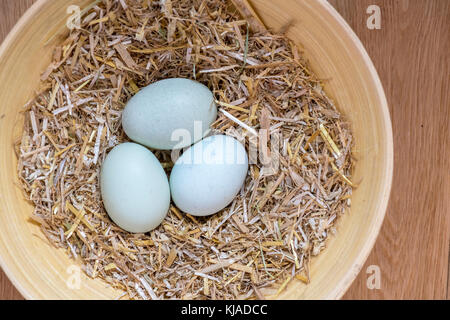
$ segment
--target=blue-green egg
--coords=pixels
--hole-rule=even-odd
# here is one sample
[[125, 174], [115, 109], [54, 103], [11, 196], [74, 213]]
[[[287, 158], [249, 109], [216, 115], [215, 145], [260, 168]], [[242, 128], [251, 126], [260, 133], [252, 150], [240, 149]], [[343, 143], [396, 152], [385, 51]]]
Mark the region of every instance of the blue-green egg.
[[151, 151], [141, 145], [133, 143], [122, 143], [112, 149], [106, 157], [101, 168], [100, 184], [103, 203], [108, 215], [118, 226], [127, 231], [135, 233], [145, 233], [157, 227], [164, 219], [168, 211], [170, 203], [170, 191], [167, 176], [160, 163]]
[[215, 120], [217, 116], [217, 110], [212, 92], [205, 85], [193, 80], [181, 78], [172, 78], [155, 82], [143, 88], [128, 101], [122, 115], [122, 123], [124, 131], [131, 140], [154, 149], [167, 150], [184, 148], [196, 142], [206, 135], [210, 126]]
[[232, 202], [242, 187], [248, 172], [248, 158], [247, 153], [243, 145], [238, 141], [232, 137], [224, 135], [215, 135], [206, 138], [198, 142], [184, 152], [176, 162], [172, 170], [170, 177], [170, 184], [172, 199], [177, 207], [184, 212], [197, 216], [207, 216], [218, 212], [223, 209]]

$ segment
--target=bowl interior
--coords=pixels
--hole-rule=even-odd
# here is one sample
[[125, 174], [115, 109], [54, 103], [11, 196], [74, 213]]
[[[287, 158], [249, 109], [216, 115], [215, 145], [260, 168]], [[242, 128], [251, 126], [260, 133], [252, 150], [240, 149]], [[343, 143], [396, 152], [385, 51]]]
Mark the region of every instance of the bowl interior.
[[[341, 297], [359, 272], [375, 241], [384, 217], [391, 185], [393, 163], [392, 130], [385, 96], [377, 74], [365, 50], [353, 32], [334, 9], [324, 0], [285, 1], [252, 0], [253, 7], [267, 26], [276, 30], [288, 22], [293, 22], [287, 34], [294, 41], [300, 44], [314, 72], [323, 79], [328, 79], [324, 88], [340, 110], [352, 123], [355, 141], [354, 154], [357, 159], [353, 179], [359, 186], [353, 193], [351, 210], [339, 221], [336, 236], [329, 241], [326, 249], [311, 263], [311, 283], [307, 285], [294, 280], [278, 298], [285, 299], [332, 299]], [[82, 7], [91, 1], [83, 0], [40, 0], [28, 11], [11, 32], [0, 49], [0, 182], [0, 264], [13, 283], [26, 298], [43, 299], [108, 299], [117, 297], [120, 293], [97, 279], [90, 279], [81, 272], [81, 288], [73, 289], [71, 282], [77, 274], [77, 262], [69, 259], [63, 250], [58, 250], [50, 246], [38, 226], [29, 220], [33, 208], [25, 200], [18, 184], [13, 143], [21, 137], [23, 118], [21, 111], [39, 88], [39, 78], [50, 62], [52, 50], [59, 37], [52, 38], [53, 34], [65, 31], [65, 22], [68, 17], [66, 10], [69, 5], [76, 4]]]

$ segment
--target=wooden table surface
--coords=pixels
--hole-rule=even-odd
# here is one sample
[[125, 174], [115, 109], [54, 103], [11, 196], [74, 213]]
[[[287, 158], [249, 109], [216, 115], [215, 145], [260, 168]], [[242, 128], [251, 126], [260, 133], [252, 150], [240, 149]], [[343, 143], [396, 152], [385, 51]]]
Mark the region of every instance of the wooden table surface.
[[[450, 0], [328, 0], [348, 22], [364, 44], [378, 71], [388, 99], [393, 128], [395, 169], [390, 203], [382, 229], [373, 250], [361, 272], [344, 297], [348, 299], [449, 299], [450, 179], [450, 102], [449, 96], [450, 56]], [[37, 0], [0, 0], [0, 43], [27, 8]], [[0, 269], [0, 299], [23, 299], [20, 295]], [[370, 5], [377, 5], [381, 10], [381, 29], [368, 29], [366, 22], [370, 14], [365, 12]], [[367, 282], [372, 273], [366, 269], [371, 265], [379, 266], [381, 278], [380, 289], [368, 289]]]

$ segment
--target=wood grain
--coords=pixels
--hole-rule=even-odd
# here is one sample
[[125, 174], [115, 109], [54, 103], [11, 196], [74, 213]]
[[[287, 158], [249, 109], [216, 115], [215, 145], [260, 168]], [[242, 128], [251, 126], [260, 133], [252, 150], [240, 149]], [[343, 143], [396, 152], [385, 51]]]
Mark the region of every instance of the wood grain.
[[[450, 2], [446, 0], [425, 1], [421, 0], [329, 0], [355, 31], [368, 51], [380, 76], [388, 99], [393, 126], [395, 150], [395, 171], [390, 203], [383, 227], [375, 246], [360, 274], [346, 294], [346, 299], [448, 299], [449, 281], [448, 274], [449, 270], [450, 196], [450, 151], [448, 126], [450, 122], [449, 87], [449, 44]], [[35, 0], [0, 0], [0, 42], [17, 19]], [[382, 9], [382, 30], [369, 30], [366, 26], [366, 8], [374, 3]], [[381, 267], [381, 290], [369, 290], [366, 285], [367, 277], [365, 270], [370, 264]], [[0, 276], [0, 299], [20, 299], [20, 296], [1, 271]]]
[[[309, 271], [312, 281], [307, 285], [294, 278], [276, 298], [283, 299], [340, 299], [358, 274], [371, 251], [379, 233], [388, 204], [393, 172], [393, 138], [388, 106], [380, 80], [370, 59], [359, 40], [342, 18], [326, 0], [285, 0], [278, 2], [267, 0], [251, 0], [255, 10], [268, 27], [277, 30], [289, 23], [287, 34], [294, 41], [300, 43], [317, 76], [326, 80], [326, 90], [352, 125], [354, 141], [354, 155], [359, 159], [355, 164], [352, 179], [358, 182], [358, 187], [353, 193], [351, 210], [339, 220], [339, 235], [327, 241], [327, 250], [312, 260]], [[0, 48], [0, 83], [7, 84], [0, 87], [0, 123], [0, 182], [0, 248], [0, 261], [24, 297], [31, 299], [114, 299], [123, 292], [112, 288], [99, 278], [91, 279], [84, 274], [73, 270], [74, 261], [67, 256], [66, 250], [56, 250], [46, 241], [42, 241], [42, 234], [37, 224], [30, 223], [29, 218], [33, 211], [32, 205], [24, 199], [23, 192], [18, 188], [17, 163], [13, 145], [22, 136], [23, 106], [35, 96], [41, 73], [49, 66], [54, 46], [63, 39], [54, 36], [58, 31], [67, 32], [66, 28], [68, 5], [84, 7], [92, 0], [40, 0], [22, 18]], [[80, 287], [70, 284], [75, 278], [80, 278]], [[276, 293], [275, 289], [265, 292], [270, 295]]]
[[[419, 0], [402, 1], [384, 0], [334, 0], [330, 1], [347, 21], [361, 39], [373, 61], [382, 81], [389, 104], [394, 136], [394, 177], [390, 203], [383, 227], [376, 244], [362, 271], [344, 297], [348, 299], [448, 299], [448, 293], [450, 210], [450, 182], [449, 147], [450, 135], [448, 129], [450, 123], [449, 86], [449, 58], [450, 2], [446, 0], [423, 1]], [[378, 5], [382, 12], [381, 30], [369, 30], [366, 26], [366, 8], [373, 4]], [[364, 272], [369, 265], [378, 265], [381, 270], [381, 290], [369, 290], [366, 285], [368, 275]]]
[[[36, 0], [0, 0], [0, 43], [2, 42], [17, 21], [22, 15]], [[23, 299], [22, 295], [19, 293], [11, 283], [2, 270], [0, 270], [0, 299], [12, 299], [16, 300], [19, 299]]]
[[0, 44], [17, 21], [22, 15], [26, 10], [29, 7], [37, 0], [0, 0]]

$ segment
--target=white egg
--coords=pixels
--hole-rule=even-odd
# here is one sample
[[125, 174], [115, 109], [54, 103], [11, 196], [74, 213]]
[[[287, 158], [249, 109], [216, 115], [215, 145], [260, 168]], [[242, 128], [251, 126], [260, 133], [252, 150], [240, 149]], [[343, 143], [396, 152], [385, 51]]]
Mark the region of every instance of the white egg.
[[153, 153], [143, 146], [133, 143], [123, 143], [112, 149], [106, 157], [102, 165], [100, 181], [101, 187], [101, 193], [104, 205], [107, 212], [110, 217], [118, 226], [127, 231], [137, 233], [145, 233], [157, 227], [164, 219], [168, 211], [170, 203], [170, 191], [167, 177], [161, 165]]
[[170, 177], [170, 184], [172, 199], [177, 207], [186, 213], [196, 216], [205, 216], [213, 214], [221, 210], [231, 203], [241, 188], [245, 180], [248, 169], [248, 159], [246, 151], [243, 145], [238, 141], [230, 136], [220, 135], [214, 135], [206, 138], [195, 144], [183, 153], [176, 162], [172, 170]]
[[184, 148], [201, 139], [207, 134], [210, 126], [217, 116], [217, 110], [212, 93], [207, 87], [200, 83], [192, 80], [180, 78], [172, 78], [159, 81], [143, 88], [129, 100], [122, 114], [122, 124], [125, 132], [130, 139], [151, 148], [165, 150]]

